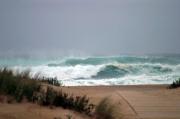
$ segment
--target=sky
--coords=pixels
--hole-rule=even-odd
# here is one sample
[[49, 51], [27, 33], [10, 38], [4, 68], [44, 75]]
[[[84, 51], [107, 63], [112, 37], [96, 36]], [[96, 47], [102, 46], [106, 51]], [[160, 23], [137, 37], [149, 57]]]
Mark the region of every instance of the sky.
[[43, 54], [48, 55], [52, 54], [57, 55], [68, 55], [72, 54], [83, 55], [109, 55], [132, 54], [159, 54], [163, 53], [172, 54], [180, 54], [180, 0], [0, 0], [0, 54]]

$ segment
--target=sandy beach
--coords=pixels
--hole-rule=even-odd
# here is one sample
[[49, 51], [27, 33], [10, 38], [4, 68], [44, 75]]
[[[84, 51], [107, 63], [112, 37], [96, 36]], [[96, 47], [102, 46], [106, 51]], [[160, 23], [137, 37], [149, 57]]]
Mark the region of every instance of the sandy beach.
[[[67, 87], [54, 87], [58, 90], [62, 90], [65, 91], [74, 95], [86, 95], [91, 99], [89, 100], [95, 104], [96, 104], [104, 97], [111, 97], [112, 101], [119, 107], [119, 113], [121, 113], [122, 114], [124, 119], [179, 119], [180, 117], [180, 89], [167, 89], [167, 85], [138, 85], [136, 86], [95, 86]], [[30, 119], [52, 119], [56, 117], [60, 117], [65, 119], [67, 114], [71, 114], [75, 119], [89, 119], [89, 117], [69, 110], [65, 110], [60, 108], [55, 108], [51, 109], [47, 107], [43, 107], [35, 104], [26, 103], [16, 104], [18, 103], [12, 104], [0, 103], [0, 119], [25, 119], [23, 118]]]
[[0, 0], [0, 119], [180, 119], [180, 21], [180, 0]]

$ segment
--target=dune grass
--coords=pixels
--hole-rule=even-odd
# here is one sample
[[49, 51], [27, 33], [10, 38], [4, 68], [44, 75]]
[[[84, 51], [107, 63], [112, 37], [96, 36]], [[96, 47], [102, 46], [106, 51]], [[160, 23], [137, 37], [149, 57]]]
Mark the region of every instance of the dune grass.
[[[0, 70], [0, 95], [6, 95], [14, 98], [15, 101], [20, 102], [25, 98], [27, 101], [32, 102], [36, 102], [41, 105], [46, 106], [52, 106], [61, 107], [74, 110], [85, 114], [90, 115], [94, 107], [94, 105], [90, 103], [89, 98], [86, 96], [74, 96], [71, 94], [70, 96], [69, 94], [62, 91], [55, 91], [52, 87], [52, 85], [59, 86], [61, 86], [60, 85], [57, 80], [58, 79], [48, 78], [31, 78], [29, 75], [29, 71], [24, 72], [16, 74], [14, 74], [12, 70], [9, 70], [6, 68]], [[50, 85], [46, 86], [46, 89], [43, 89], [42, 83], [47, 83]]]
[[[39, 104], [44, 106], [55, 107], [62, 107], [62, 108], [74, 110], [78, 112], [86, 114], [90, 116], [95, 116], [95, 119], [120, 119], [120, 117], [118, 111], [116, 107], [109, 98], [105, 98], [101, 100], [99, 104], [96, 107], [96, 109], [94, 104], [90, 103], [89, 99], [86, 95], [82, 96], [74, 96], [73, 94], [69, 94], [65, 92], [61, 91], [57, 91], [51, 86], [53, 85], [57, 86], [61, 86], [57, 80], [56, 78], [42, 78], [38, 76], [37, 76], [33, 78], [29, 75], [30, 72], [28, 71], [20, 73], [14, 74], [12, 70], [9, 70], [6, 68], [0, 70], [0, 95], [5, 95], [10, 98], [11, 102], [14, 100], [18, 102], [21, 102], [24, 98], [28, 100], [27, 101]], [[49, 85], [42, 85], [42, 83], [46, 83]], [[93, 112], [94, 108], [95, 108], [94, 114]]]
[[32, 99], [33, 93], [39, 91], [40, 87], [39, 82], [38, 84], [36, 80], [31, 80], [29, 76], [28, 77], [28, 72], [24, 72], [21, 74], [14, 75], [12, 71], [5, 68], [1, 70], [0, 71], [0, 92], [1, 94], [5, 94], [13, 96], [16, 100], [18, 102], [20, 102], [23, 98], [24, 96], [28, 101], [32, 101]]
[[172, 89], [180, 87], [180, 77], [179, 79], [174, 81], [172, 82], [174, 83], [170, 84], [169, 88]]
[[58, 91], [55, 91], [52, 87], [48, 86], [47, 87], [46, 91], [41, 91], [40, 95], [38, 94], [33, 96], [35, 102], [39, 103], [41, 105], [48, 106], [63, 107], [65, 109], [69, 109], [74, 110], [78, 112], [88, 114], [86, 115], [91, 115], [92, 113], [93, 107], [94, 109], [94, 104], [90, 103], [90, 101], [88, 97], [86, 95], [82, 96], [74, 96], [62, 91], [63, 90], [56, 92]]
[[107, 98], [103, 98], [96, 107], [95, 109], [95, 113], [96, 119], [120, 119], [122, 118], [116, 105], [112, 103], [112, 100], [110, 98], [106, 97]]

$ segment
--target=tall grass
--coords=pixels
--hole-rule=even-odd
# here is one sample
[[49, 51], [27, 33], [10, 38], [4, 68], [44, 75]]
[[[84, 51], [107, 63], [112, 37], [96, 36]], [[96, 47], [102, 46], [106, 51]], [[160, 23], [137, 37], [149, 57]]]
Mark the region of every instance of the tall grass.
[[174, 83], [170, 84], [169, 88], [172, 89], [180, 87], [180, 77], [179, 79], [174, 81], [172, 82]]
[[58, 81], [57, 78], [58, 77], [52, 78], [47, 78], [43, 77], [38, 79], [42, 82], [45, 83], [56, 86], [62, 86], [62, 82]]
[[0, 71], [0, 93], [3, 94], [7, 94], [13, 96], [16, 100], [16, 101], [20, 102], [23, 98], [24, 97], [25, 97], [29, 100], [27, 101], [32, 101], [32, 99], [33, 93], [39, 91], [40, 87], [40, 84], [36, 82], [38, 81], [32, 80], [30, 79], [27, 72], [23, 72], [22, 74], [14, 75], [12, 71], [5, 68], [1, 70]]
[[84, 113], [88, 115], [91, 115], [92, 109], [93, 111], [94, 106], [91, 102], [90, 104], [89, 98], [86, 97], [88, 96], [77, 96], [69, 95], [69, 94], [62, 91], [62, 90], [58, 92], [54, 91], [54, 89], [53, 88], [48, 86], [46, 92], [43, 92], [43, 98], [39, 98], [42, 99], [38, 102], [40, 102], [40, 104], [47, 106], [52, 106], [52, 105], [57, 107], [61, 107], [78, 111], [79, 112]]
[[95, 112], [96, 119], [120, 119], [121, 117], [120, 113], [116, 105], [111, 102], [113, 101], [109, 99], [111, 98], [105, 97], [107, 98], [103, 98], [96, 107]]
[[[4, 95], [8, 95], [14, 97], [14, 98], [17, 102], [21, 102], [23, 98], [25, 98], [29, 101], [32, 102], [36, 102], [44, 106], [54, 106], [66, 108], [74, 110], [80, 112], [90, 115], [94, 107], [94, 105], [90, 103], [89, 98], [88, 98], [85, 96], [77, 96], [69, 95], [69, 94], [62, 91], [55, 91], [52, 87], [52, 85], [60, 86], [57, 80], [58, 79], [47, 78], [49, 79], [41, 78], [31, 78], [29, 75], [29, 71], [24, 72], [16, 74], [13, 73], [12, 70], [9, 70], [5, 68], [0, 70], [0, 94]], [[51, 85], [47, 86], [46, 85], [46, 90], [43, 89], [41, 84], [43, 83], [47, 83]]]

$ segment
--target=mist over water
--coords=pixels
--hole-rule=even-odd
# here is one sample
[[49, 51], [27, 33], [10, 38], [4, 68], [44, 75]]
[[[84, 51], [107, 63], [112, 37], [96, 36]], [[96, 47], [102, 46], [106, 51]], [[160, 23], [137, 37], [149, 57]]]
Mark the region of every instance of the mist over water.
[[[138, 55], [141, 54], [180, 54], [180, 12], [180, 0], [0, 0], [0, 68], [7, 67], [12, 70], [21, 72], [29, 69], [31, 77], [37, 74], [47, 77], [57, 77], [57, 79], [62, 81], [64, 85], [123, 85], [146, 84], [168, 84], [180, 77], [180, 55]], [[120, 54], [134, 54], [132, 55], [118, 55]]]
[[67, 86], [74, 86], [79, 85], [77, 86], [92, 85], [125, 85], [148, 84], [167, 84], [172, 83], [172, 81], [180, 77], [180, 55], [160, 55], [152, 56], [146, 55], [148, 56], [115, 56], [107, 57], [109, 56], [99, 57], [95, 56], [83, 57], [48, 57], [44, 58], [22, 57], [0, 57], [0, 68], [7, 67], [15, 72], [21, 72], [26, 70], [30, 70], [30, 74], [32, 77], [39, 73], [43, 77], [57, 77], [58, 80], [62, 81], [63, 84]]

